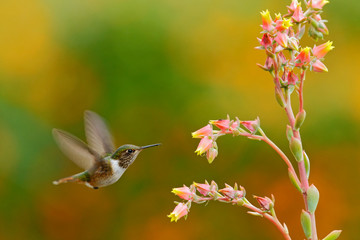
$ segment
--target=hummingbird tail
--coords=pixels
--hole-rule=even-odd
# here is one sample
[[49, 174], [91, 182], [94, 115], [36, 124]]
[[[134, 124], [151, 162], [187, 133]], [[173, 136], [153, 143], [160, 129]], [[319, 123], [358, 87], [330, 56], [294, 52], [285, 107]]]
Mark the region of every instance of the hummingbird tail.
[[55, 185], [58, 185], [64, 183], [78, 181], [79, 179], [72, 177], [65, 177], [67, 178], [63, 178], [56, 181], [53, 181], [54, 186]]

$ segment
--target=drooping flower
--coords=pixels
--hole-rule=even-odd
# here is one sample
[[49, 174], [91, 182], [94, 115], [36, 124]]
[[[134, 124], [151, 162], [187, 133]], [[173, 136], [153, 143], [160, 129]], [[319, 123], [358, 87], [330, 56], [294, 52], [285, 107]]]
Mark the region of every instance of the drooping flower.
[[189, 189], [191, 188], [188, 188], [188, 187], [184, 185], [183, 187], [175, 188], [173, 188], [172, 193], [173, 193], [181, 198], [185, 200], [189, 200], [194, 198], [192, 197], [196, 194], [194, 192]]
[[262, 28], [267, 31], [272, 31], [273, 29], [272, 23], [274, 22], [272, 20], [270, 14], [268, 10], [264, 11], [263, 11], [260, 13], [262, 17]]
[[212, 137], [208, 136], [204, 136], [206, 137], [202, 138], [195, 152], [196, 153], [199, 155], [201, 155], [207, 151], [212, 147], [213, 141]]
[[315, 72], [328, 72], [328, 70], [326, 66], [319, 60], [316, 60], [315, 63], [312, 64], [312, 70]]
[[329, 41], [325, 43], [318, 46], [314, 46], [313, 50], [312, 48], [313, 55], [319, 59], [322, 58], [330, 51], [335, 47], [333, 46], [332, 45], [333, 42]]
[[287, 34], [279, 32], [278, 31], [277, 35], [274, 40], [281, 46], [284, 48], [287, 48], [287, 38], [288, 40]]
[[212, 163], [217, 156], [218, 155], [218, 151], [217, 148], [213, 147], [211, 147], [206, 153], [206, 157], [210, 165]]
[[187, 215], [189, 210], [187, 205], [183, 203], [179, 203], [175, 208], [172, 213], [169, 214], [168, 217], [171, 218], [171, 222], [175, 221], [176, 222], [181, 218]]
[[204, 127], [192, 133], [192, 137], [195, 138], [203, 138], [203, 137], [212, 135], [213, 131], [213, 129], [211, 125], [209, 124]]
[[297, 62], [296, 60], [296, 66], [300, 67], [301, 66], [305, 65], [310, 62], [310, 48], [308, 47], [304, 47], [306, 48], [303, 48], [296, 58]]

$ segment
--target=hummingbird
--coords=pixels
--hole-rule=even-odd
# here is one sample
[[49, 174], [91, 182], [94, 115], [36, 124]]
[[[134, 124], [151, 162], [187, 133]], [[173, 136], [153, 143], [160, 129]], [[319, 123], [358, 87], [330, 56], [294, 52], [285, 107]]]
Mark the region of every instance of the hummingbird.
[[113, 144], [112, 137], [103, 119], [97, 114], [91, 111], [85, 111], [84, 116], [86, 138], [88, 143], [88, 145], [78, 138], [67, 132], [54, 128], [52, 131], [54, 137], [59, 147], [65, 155], [85, 171], [53, 182], [56, 185], [63, 183], [72, 182], [82, 183], [91, 188], [96, 189], [110, 185], [118, 181], [123, 174], [134, 161], [142, 150], [160, 145], [159, 143], [145, 146], [138, 146], [129, 144], [123, 145], [115, 150]]

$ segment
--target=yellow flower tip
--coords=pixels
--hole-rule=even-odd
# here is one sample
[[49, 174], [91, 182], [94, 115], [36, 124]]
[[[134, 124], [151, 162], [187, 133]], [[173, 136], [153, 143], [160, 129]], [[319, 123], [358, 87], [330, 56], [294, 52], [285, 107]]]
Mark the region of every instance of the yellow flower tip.
[[178, 219], [177, 218], [174, 213], [170, 213], [172, 214], [167, 215], [167, 217], [171, 218], [170, 221], [173, 222], [173, 221], [177, 222]]
[[328, 52], [329, 51], [335, 48], [335, 46], [332, 46], [333, 42], [332, 41], [328, 41], [326, 44], [326, 48]]
[[311, 49], [310, 47], [304, 47], [306, 48], [302, 48], [301, 51], [305, 53], [309, 53]]
[[284, 28], [287, 29], [292, 26], [294, 25], [291, 23], [291, 19], [288, 19], [284, 18], [283, 25]]
[[260, 12], [260, 14], [264, 17], [266, 17], [270, 15], [270, 12], [268, 10], [268, 9], [265, 11]]

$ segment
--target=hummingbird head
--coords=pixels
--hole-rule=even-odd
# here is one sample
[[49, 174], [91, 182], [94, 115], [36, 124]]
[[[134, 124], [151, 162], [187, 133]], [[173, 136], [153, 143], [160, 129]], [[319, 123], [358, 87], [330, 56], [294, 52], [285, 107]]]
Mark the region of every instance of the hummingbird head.
[[126, 168], [134, 162], [140, 152], [144, 149], [160, 145], [161, 144], [155, 144], [143, 146], [139, 146], [128, 144], [124, 145], [123, 145], [118, 148], [111, 157], [111, 159], [118, 160], [121, 167]]

